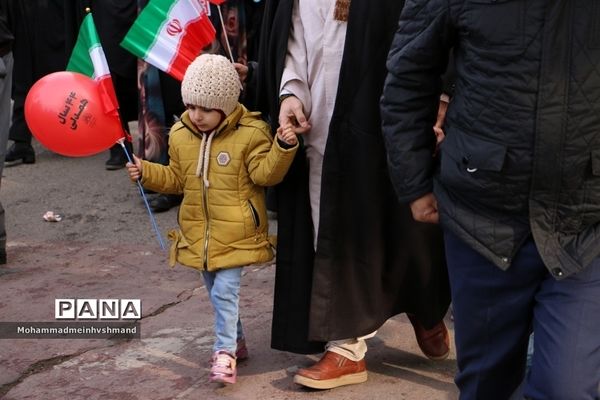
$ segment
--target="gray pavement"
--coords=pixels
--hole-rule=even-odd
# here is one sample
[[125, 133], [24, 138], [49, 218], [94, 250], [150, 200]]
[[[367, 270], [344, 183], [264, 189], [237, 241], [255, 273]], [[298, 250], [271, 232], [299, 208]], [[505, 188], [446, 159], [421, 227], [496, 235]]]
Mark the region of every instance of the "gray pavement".
[[[185, 267], [167, 268], [167, 253], [160, 249], [136, 187], [128, 181], [125, 171], [106, 171], [103, 166], [108, 153], [86, 158], [66, 158], [44, 150], [37, 143], [38, 159], [36, 164], [5, 168], [0, 197], [6, 209], [8, 237], [8, 264], [0, 267], [0, 321], [54, 321], [54, 299], [59, 298], [136, 298], [142, 301], [141, 339], [126, 340], [90, 339], [0, 339], [0, 399], [87, 399], [149, 400], [172, 399], [396, 399], [418, 400], [456, 399], [457, 392], [452, 380], [456, 369], [454, 348], [449, 359], [441, 362], [432, 362], [423, 357], [418, 348], [410, 325], [404, 315], [388, 321], [370, 341], [366, 359], [370, 379], [363, 384], [322, 391], [306, 390], [292, 383], [295, 369], [311, 364], [317, 358], [271, 350], [269, 344], [275, 265], [245, 269], [241, 294], [241, 311], [251, 358], [239, 364], [238, 384], [226, 387], [208, 383], [209, 363], [212, 341], [212, 313], [199, 273]], [[176, 209], [155, 216], [165, 239], [167, 230], [176, 225]], [[41, 215], [50, 210], [63, 214], [61, 222], [45, 222]]]

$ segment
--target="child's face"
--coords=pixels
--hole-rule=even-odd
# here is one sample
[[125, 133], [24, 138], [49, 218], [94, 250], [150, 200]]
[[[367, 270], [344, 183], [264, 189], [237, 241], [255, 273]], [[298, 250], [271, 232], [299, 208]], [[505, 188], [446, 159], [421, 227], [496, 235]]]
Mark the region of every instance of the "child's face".
[[189, 116], [192, 122], [199, 131], [204, 132], [209, 132], [215, 129], [220, 123], [222, 114], [218, 110], [187, 104], [187, 108]]

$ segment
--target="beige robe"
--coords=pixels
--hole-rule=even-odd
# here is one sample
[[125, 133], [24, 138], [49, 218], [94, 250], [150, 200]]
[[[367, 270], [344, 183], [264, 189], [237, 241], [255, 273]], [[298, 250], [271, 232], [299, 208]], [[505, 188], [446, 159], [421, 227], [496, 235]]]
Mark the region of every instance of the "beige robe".
[[304, 137], [310, 173], [309, 184], [311, 207], [314, 230], [314, 242], [316, 247], [319, 219], [319, 206], [322, 163], [329, 129], [329, 125], [335, 103], [338, 86], [339, 76], [345, 41], [347, 22], [334, 20], [335, 0], [295, 0], [292, 18], [292, 26], [288, 42], [288, 50], [281, 82], [280, 94], [293, 93], [303, 104], [305, 114], [311, 125], [311, 129]]

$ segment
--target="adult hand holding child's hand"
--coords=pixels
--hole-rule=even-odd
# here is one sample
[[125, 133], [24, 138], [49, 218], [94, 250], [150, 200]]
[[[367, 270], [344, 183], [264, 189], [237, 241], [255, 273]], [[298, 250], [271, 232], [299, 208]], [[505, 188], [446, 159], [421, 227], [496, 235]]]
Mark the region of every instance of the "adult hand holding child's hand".
[[304, 108], [302, 103], [298, 98], [293, 95], [286, 95], [286, 97], [280, 102], [279, 125], [284, 127], [291, 126], [296, 134], [305, 134], [310, 130], [311, 126], [304, 113]]

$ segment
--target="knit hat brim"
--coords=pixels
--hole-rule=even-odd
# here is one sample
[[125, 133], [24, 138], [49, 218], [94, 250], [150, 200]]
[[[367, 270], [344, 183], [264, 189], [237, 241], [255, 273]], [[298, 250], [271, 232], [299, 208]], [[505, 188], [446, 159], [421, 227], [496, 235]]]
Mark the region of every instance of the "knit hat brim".
[[185, 104], [189, 104], [211, 109], [217, 109], [222, 111], [226, 116], [232, 113], [237, 106], [240, 93], [240, 82], [239, 77], [232, 63], [223, 56], [210, 54], [202, 54], [195, 59], [188, 67], [184, 75], [181, 87], [182, 100]]

